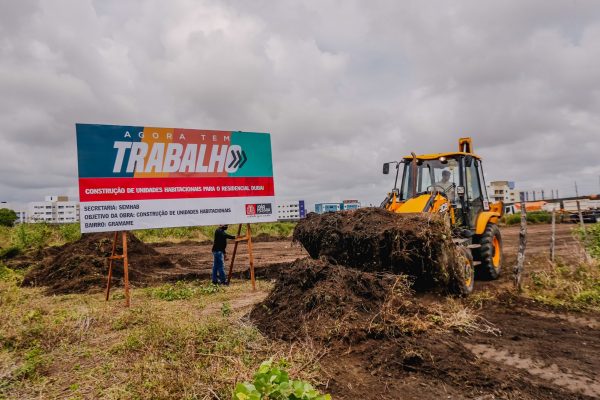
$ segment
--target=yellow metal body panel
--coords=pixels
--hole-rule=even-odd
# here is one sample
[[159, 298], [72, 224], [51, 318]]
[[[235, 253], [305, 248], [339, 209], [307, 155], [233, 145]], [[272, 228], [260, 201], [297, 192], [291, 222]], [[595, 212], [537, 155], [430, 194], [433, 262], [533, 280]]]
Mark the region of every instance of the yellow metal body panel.
[[[418, 155], [415, 157], [418, 159], [426, 160], [430, 160], [437, 159], [441, 157], [445, 157], [447, 158], [455, 156], [471, 156], [478, 159], [481, 159], [481, 157], [477, 155], [472, 153], [460, 152], [448, 152], [446, 153], [437, 153]], [[402, 157], [406, 160], [412, 160], [412, 155]]]
[[400, 207], [397, 207], [394, 211], [398, 213], [418, 213], [423, 212], [426, 205], [430, 197], [430, 194], [424, 194], [417, 197], [408, 200], [402, 203]]
[[[394, 194], [391, 202], [387, 207], [388, 210], [396, 213], [422, 213], [424, 210], [432, 194], [424, 194], [408, 200], [404, 202], [399, 202]], [[436, 194], [431, 208], [428, 213], [449, 212], [451, 223], [454, 224], [455, 220], [454, 210], [449, 203], [448, 200], [439, 194]]]
[[477, 218], [475, 234], [480, 235], [484, 232], [488, 223], [492, 223], [496, 224], [501, 215], [500, 213], [491, 211], [485, 211], [481, 212]]

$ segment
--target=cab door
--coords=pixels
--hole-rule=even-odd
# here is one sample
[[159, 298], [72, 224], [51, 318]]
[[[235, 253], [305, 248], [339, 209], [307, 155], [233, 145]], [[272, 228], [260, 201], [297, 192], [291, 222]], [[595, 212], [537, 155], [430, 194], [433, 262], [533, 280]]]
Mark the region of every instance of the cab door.
[[479, 160], [473, 157], [467, 156], [465, 159], [465, 173], [464, 177], [466, 201], [468, 209], [467, 213], [469, 222], [468, 224], [471, 229], [475, 229], [477, 218], [482, 211], [484, 211], [484, 190], [481, 185], [482, 180], [480, 176]]

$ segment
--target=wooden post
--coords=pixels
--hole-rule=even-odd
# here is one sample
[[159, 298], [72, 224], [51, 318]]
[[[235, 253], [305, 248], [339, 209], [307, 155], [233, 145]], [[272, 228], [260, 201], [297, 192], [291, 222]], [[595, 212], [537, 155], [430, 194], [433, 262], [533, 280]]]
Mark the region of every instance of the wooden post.
[[[227, 283], [229, 283], [232, 277], [234, 262], [236, 255], [239, 241], [238, 243], [237, 239], [234, 244], [234, 249], [232, 255], [232, 257], [229, 270], [228, 272]], [[238, 237], [241, 235], [242, 225], [243, 224], [239, 224], [238, 230], [236, 236]]]
[[129, 275], [128, 277], [128, 262], [127, 239], [127, 232], [123, 230], [122, 235], [123, 254], [120, 255], [116, 254], [116, 246], [118, 238], [118, 232], [114, 232], [112, 248], [111, 252], [111, 256], [109, 256], [109, 268], [107, 282], [106, 293], [105, 300], [108, 301], [109, 299], [114, 261], [117, 260], [122, 259], [124, 264], [125, 302], [125, 307], [130, 307]]
[[556, 213], [554, 208], [553, 207], [552, 214], [551, 241], [551, 261], [554, 262], [555, 260], [555, 237], [556, 225], [555, 227], [556, 221]]
[[583, 233], [584, 241], [587, 242], [587, 234], [584, 222], [583, 215], [581, 209], [579, 200], [576, 201], [580, 225]]
[[109, 295], [111, 286], [112, 274], [113, 263], [115, 259], [115, 253], [118, 234], [115, 230], [114, 234], [112, 246], [111, 255], [109, 258], [109, 266], [107, 283], [106, 294], [106, 301], [110, 300], [109, 299]]
[[249, 256], [250, 268], [250, 272], [252, 287], [254, 291], [256, 290], [255, 279], [254, 263], [253, 256], [252, 240], [251, 231], [251, 227], [249, 223], [247, 225], [247, 238]]
[[130, 308], [130, 297], [128, 269], [128, 259], [127, 236], [127, 231], [122, 231], [123, 251], [124, 274], [125, 294], [125, 306]]
[[592, 260], [586, 249], [586, 246], [588, 242], [587, 235], [587, 233], [579, 200], [576, 201], [577, 207], [577, 209], [583, 237], [583, 242], [582, 247], [584, 260], [588, 263]]
[[239, 225], [237, 234], [238, 238], [236, 240], [228, 274], [227, 282], [229, 283], [231, 279], [233, 271], [235, 257], [236, 255], [239, 241], [246, 241], [248, 245], [249, 260], [250, 266], [250, 274], [253, 290], [256, 290], [255, 279], [254, 261], [253, 256], [252, 240], [251, 227], [249, 223], [246, 226], [246, 233], [244, 237], [240, 237], [242, 228], [242, 224]]
[[514, 281], [515, 287], [519, 293], [522, 289], [521, 284], [521, 279], [524, 265], [526, 244], [527, 242], [527, 221], [526, 219], [527, 215], [525, 203], [523, 194], [521, 197], [521, 220], [519, 236], [519, 244], [517, 260], [517, 264], [514, 269]]

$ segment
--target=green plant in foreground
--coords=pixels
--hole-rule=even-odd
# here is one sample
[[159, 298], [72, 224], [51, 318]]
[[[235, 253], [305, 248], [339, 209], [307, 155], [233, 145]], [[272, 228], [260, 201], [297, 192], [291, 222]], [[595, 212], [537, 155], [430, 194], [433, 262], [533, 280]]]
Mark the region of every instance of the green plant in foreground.
[[320, 394], [310, 383], [300, 380], [290, 380], [287, 372], [278, 365], [274, 366], [271, 359], [262, 363], [254, 377], [253, 383], [245, 382], [237, 384], [233, 396], [233, 400], [331, 400], [330, 394]]
[[222, 305], [221, 310], [222, 316], [225, 317], [229, 316], [231, 314], [232, 310], [231, 306], [228, 302], [224, 302]]
[[191, 287], [187, 286], [182, 282], [178, 282], [174, 285], [168, 284], [152, 289], [151, 293], [152, 297], [168, 301], [189, 299], [194, 295], [194, 291]]
[[202, 286], [199, 288], [199, 292], [204, 295], [206, 295], [215, 294], [223, 291], [223, 289], [220, 285], [212, 284], [214, 283], [210, 283]]
[[585, 234], [582, 229], [578, 228], [576, 231], [579, 236], [579, 240], [593, 258], [600, 260], [600, 222], [585, 227], [587, 228]]

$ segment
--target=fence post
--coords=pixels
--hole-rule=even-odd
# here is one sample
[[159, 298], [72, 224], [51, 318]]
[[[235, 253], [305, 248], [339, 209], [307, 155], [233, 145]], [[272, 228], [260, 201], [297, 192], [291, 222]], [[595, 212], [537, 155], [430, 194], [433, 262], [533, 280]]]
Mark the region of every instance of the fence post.
[[524, 266], [526, 244], [527, 242], [527, 214], [525, 202], [523, 193], [522, 195], [521, 193], [520, 200], [521, 216], [519, 238], [519, 245], [517, 259], [517, 264], [514, 269], [514, 281], [515, 287], [519, 293], [522, 291], [521, 283], [521, 279]]
[[587, 251], [586, 246], [588, 244], [586, 228], [584, 222], [582, 211], [581, 209], [579, 200], [576, 201], [578, 214], [583, 237], [582, 249], [583, 251], [584, 260], [588, 263], [592, 261], [590, 256]]
[[556, 213], [554, 208], [553, 207], [552, 214], [552, 218], [551, 239], [551, 261], [554, 262], [555, 260], [555, 237], [556, 225], [555, 227], [556, 221]]
[[585, 241], [587, 242], [587, 234], [584, 222], [583, 215], [581, 209], [579, 200], [576, 201], [577, 206], [578, 216], [579, 216], [579, 220], [583, 234], [584, 240]]

